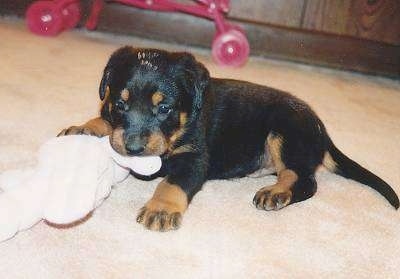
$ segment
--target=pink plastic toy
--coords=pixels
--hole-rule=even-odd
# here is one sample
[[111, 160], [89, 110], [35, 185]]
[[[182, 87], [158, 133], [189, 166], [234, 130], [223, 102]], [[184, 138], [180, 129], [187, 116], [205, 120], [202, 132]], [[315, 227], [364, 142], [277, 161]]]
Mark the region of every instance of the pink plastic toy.
[[[197, 4], [185, 4], [170, 0], [113, 0], [109, 2], [115, 2], [144, 9], [167, 12], [181, 12], [209, 19], [215, 21], [216, 31], [212, 44], [212, 55], [217, 64], [236, 67], [243, 65], [247, 60], [249, 53], [249, 44], [243, 30], [238, 26], [227, 23], [223, 16], [229, 11], [229, 0], [197, 0]], [[27, 25], [32, 32], [40, 35], [49, 36], [54, 36], [65, 30], [76, 27], [81, 17], [80, 0], [56, 0], [52, 1], [42, 0], [31, 4], [26, 13]], [[90, 30], [96, 29], [99, 16], [104, 4], [104, 0], [94, 0], [91, 9], [91, 11], [85, 26]]]

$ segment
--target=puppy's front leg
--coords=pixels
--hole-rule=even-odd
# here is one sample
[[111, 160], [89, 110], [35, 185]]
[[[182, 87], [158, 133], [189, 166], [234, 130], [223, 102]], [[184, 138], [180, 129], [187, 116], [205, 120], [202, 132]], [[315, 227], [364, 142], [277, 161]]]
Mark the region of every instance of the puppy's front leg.
[[190, 201], [195, 193], [197, 193], [200, 189], [205, 180], [205, 176], [204, 167], [191, 161], [183, 161], [183, 165], [177, 166], [174, 164], [172, 168], [175, 172], [171, 173], [160, 182], [155, 191], [152, 197], [139, 212], [137, 218], [137, 222], [143, 224], [147, 229], [158, 231], [166, 231], [180, 228], [183, 215], [187, 208]]
[[137, 222], [142, 224], [147, 228], [151, 230], [161, 231], [165, 231], [179, 228], [181, 223], [183, 214], [186, 210], [188, 205], [188, 199], [187, 195], [183, 190], [180, 185], [171, 184], [166, 177], [158, 186], [152, 197], [140, 211], [137, 218]]
[[111, 126], [108, 121], [105, 120], [99, 117], [90, 120], [84, 124], [79, 126], [72, 126], [68, 128], [62, 130], [57, 136], [73, 135], [90, 135], [100, 137], [106, 136], [111, 134], [112, 130]]

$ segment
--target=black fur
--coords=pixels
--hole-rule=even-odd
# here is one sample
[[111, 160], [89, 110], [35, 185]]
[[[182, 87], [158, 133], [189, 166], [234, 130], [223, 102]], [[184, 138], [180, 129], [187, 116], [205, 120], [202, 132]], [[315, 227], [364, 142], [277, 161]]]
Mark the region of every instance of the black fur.
[[[286, 92], [247, 82], [234, 80], [210, 78], [207, 70], [188, 53], [172, 53], [151, 49], [134, 49], [126, 46], [114, 53], [104, 71], [104, 75], [100, 87], [100, 96], [103, 100], [108, 85], [111, 93], [105, 100], [101, 115], [115, 128], [122, 126], [127, 133], [142, 136], [155, 130], [160, 131], [167, 137], [179, 128], [179, 113], [184, 112], [188, 115], [184, 128], [183, 133], [170, 150], [162, 154], [163, 166], [160, 175], [167, 176], [169, 182], [180, 186], [190, 199], [199, 191], [206, 180], [242, 177], [260, 169], [265, 162], [266, 140], [269, 135], [282, 137], [281, 158], [286, 167], [297, 173], [298, 179], [292, 189], [293, 195], [291, 203], [304, 200], [312, 196], [317, 188], [314, 174], [318, 166], [322, 164], [324, 156], [329, 153], [337, 165], [336, 173], [369, 185], [383, 195], [395, 208], [399, 208], [399, 201], [394, 191], [382, 180], [346, 157], [333, 145], [322, 122], [307, 104]], [[146, 102], [155, 91], [162, 91], [165, 96], [165, 102], [173, 110], [166, 116], [157, 114], [151, 106], [150, 102]], [[126, 110], [121, 111], [116, 108], [116, 103], [120, 101], [120, 93], [126, 87], [133, 96], [126, 104]], [[173, 152], [183, 147], [191, 147], [182, 152]], [[108, 110], [111, 102], [112, 110]]]

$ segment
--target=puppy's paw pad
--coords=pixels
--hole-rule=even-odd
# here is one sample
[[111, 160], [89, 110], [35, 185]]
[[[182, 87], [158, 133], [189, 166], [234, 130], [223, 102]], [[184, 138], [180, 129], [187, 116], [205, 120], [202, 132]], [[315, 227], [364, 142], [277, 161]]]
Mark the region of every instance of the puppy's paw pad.
[[290, 190], [284, 191], [280, 189], [276, 189], [273, 187], [268, 187], [262, 189], [258, 191], [254, 197], [253, 202], [257, 209], [261, 209], [269, 211], [270, 210], [278, 210], [283, 208], [290, 204], [292, 197], [292, 193]]
[[179, 212], [169, 212], [166, 210], [154, 210], [150, 209], [145, 206], [140, 210], [136, 220], [139, 223], [145, 226], [147, 229], [155, 231], [164, 231], [175, 230], [179, 228], [181, 224], [182, 220], [182, 214]]

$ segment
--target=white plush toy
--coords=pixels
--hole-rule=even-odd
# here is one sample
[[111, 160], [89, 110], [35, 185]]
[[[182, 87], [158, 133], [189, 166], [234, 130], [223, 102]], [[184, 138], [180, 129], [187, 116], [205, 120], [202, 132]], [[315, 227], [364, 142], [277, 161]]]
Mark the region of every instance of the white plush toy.
[[108, 137], [101, 138], [81, 135], [77, 136], [67, 136], [51, 139], [40, 148], [38, 156], [38, 164], [34, 169], [7, 171], [0, 176], [0, 242], [12, 237], [19, 231], [27, 229], [44, 219], [53, 224], [70, 224], [83, 218], [99, 206], [110, 193], [112, 186], [128, 177], [130, 169], [139, 174], [148, 175], [156, 173], [161, 167], [161, 157], [124, 157], [115, 152], [110, 146]]

